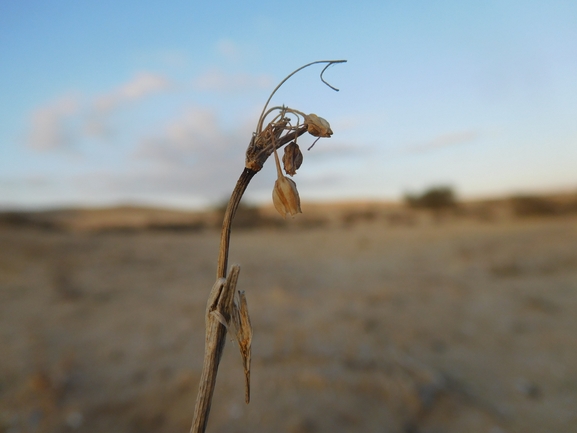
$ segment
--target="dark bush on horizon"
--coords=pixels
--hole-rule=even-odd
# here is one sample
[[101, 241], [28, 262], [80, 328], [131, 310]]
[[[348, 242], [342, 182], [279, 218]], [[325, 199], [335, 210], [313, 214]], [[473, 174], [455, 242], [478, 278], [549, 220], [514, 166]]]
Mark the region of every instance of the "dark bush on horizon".
[[433, 187], [428, 189], [421, 194], [413, 194], [407, 193], [404, 198], [405, 202], [409, 207], [435, 210], [439, 210], [453, 208], [455, 207], [457, 203], [455, 194], [452, 188], [448, 186], [439, 186], [437, 187]]
[[530, 195], [519, 195], [513, 197], [510, 199], [514, 215], [519, 217], [542, 216], [549, 216], [559, 214], [561, 210], [558, 205], [551, 200], [546, 198]]

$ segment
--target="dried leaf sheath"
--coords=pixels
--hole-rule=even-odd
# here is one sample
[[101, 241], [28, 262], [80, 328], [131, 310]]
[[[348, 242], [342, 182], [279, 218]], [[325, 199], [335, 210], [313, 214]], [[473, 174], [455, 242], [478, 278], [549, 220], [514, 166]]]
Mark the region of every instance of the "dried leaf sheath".
[[245, 376], [245, 401], [248, 405], [250, 401], [250, 376], [251, 354], [252, 328], [246, 298], [244, 291], [237, 291], [234, 301], [231, 318], [235, 328], [237, 342], [238, 342], [243, 364]]
[[[230, 320], [234, 294], [236, 289], [240, 269], [239, 265], [233, 265], [226, 280], [219, 278], [213, 286], [207, 303], [206, 318], [205, 354], [202, 373], [196, 402], [194, 418], [190, 433], [205, 432], [215, 386], [218, 368], [226, 340], [227, 329], [219, 320], [219, 315], [225, 318], [226, 322]], [[220, 314], [212, 314], [215, 310]]]

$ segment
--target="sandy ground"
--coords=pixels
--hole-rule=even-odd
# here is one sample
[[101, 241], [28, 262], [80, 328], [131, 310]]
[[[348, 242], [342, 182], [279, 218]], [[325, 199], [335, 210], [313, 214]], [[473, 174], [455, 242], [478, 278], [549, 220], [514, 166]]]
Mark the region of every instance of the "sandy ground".
[[[252, 402], [244, 404], [243, 372], [236, 342], [228, 341], [219, 373], [208, 432], [404, 432], [569, 433], [577, 430], [577, 218], [548, 219], [486, 223], [466, 221], [405, 227], [373, 223], [302, 230], [246, 230], [233, 234], [231, 262], [242, 265], [238, 289], [246, 290], [253, 327]], [[186, 432], [190, 426], [204, 349], [204, 309], [214, 279], [219, 234], [214, 231], [159, 233], [73, 233], [18, 229], [0, 230], [0, 432]]]

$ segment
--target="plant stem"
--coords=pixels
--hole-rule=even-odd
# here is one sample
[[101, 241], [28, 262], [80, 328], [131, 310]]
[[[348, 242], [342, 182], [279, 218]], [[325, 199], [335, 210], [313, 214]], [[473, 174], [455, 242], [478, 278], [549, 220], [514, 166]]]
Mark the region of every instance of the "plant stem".
[[279, 148], [307, 132], [307, 127], [303, 125], [287, 133], [272, 143], [266, 143], [264, 148], [257, 149], [253, 156], [247, 149], [247, 165], [251, 164], [259, 169], [245, 167], [234, 188], [228, 203], [223, 220], [217, 266], [217, 280], [210, 293], [206, 311], [206, 330], [203, 369], [200, 380], [193, 421], [190, 433], [204, 433], [206, 429], [220, 361], [226, 340], [227, 328], [221, 320], [229, 321], [232, 301], [240, 269], [236, 264], [231, 267], [231, 273], [227, 275], [228, 260], [232, 222], [243, 195], [251, 181], [274, 150]]
[[[242, 197], [251, 180], [257, 172], [246, 167], [241, 174], [231, 195], [224, 215], [217, 268], [217, 281], [210, 292], [206, 313], [206, 325], [205, 352], [202, 375], [200, 379], [199, 390], [196, 401], [193, 422], [190, 433], [204, 433], [208, 420], [220, 361], [226, 340], [227, 329], [215, 316], [211, 315], [212, 311], [216, 310], [228, 320], [230, 316], [229, 304], [232, 300], [240, 267], [234, 265], [228, 280], [224, 284], [222, 280], [227, 278], [226, 271], [227, 267], [232, 223]], [[229, 283], [231, 276], [234, 281], [233, 288]]]
[[217, 263], [217, 278], [226, 278], [226, 271], [228, 263], [228, 256], [229, 252], [231, 228], [233, 219], [242, 197], [251, 180], [258, 172], [248, 168], [245, 168], [240, 176], [232, 193], [225, 212], [221, 234], [218, 262]]
[[205, 354], [202, 374], [200, 380], [193, 422], [189, 433], [204, 433], [207, 425], [213, 395], [215, 387], [219, 363], [223, 352], [226, 339], [227, 328], [221, 321], [230, 322], [231, 308], [240, 269], [239, 265], [233, 265], [229, 276], [226, 280], [219, 278], [212, 288], [206, 310], [206, 325]]

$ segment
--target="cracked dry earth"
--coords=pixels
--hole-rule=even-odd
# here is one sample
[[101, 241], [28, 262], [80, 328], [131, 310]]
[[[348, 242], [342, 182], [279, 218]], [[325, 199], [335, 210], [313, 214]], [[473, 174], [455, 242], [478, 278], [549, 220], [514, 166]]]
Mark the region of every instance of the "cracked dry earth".
[[[247, 230], [233, 233], [231, 262], [242, 265], [238, 288], [246, 291], [254, 332], [252, 354], [252, 402], [245, 406], [243, 371], [237, 345], [229, 340], [221, 363], [208, 432], [400, 432], [568, 433], [577, 431], [577, 218], [476, 223], [468, 222], [397, 228], [377, 223], [344, 228], [331, 227], [302, 230]], [[203, 357], [205, 303], [214, 279], [219, 234], [213, 231], [197, 232], [72, 233], [3, 228], [0, 232], [0, 432], [184, 432], [189, 430]]]

